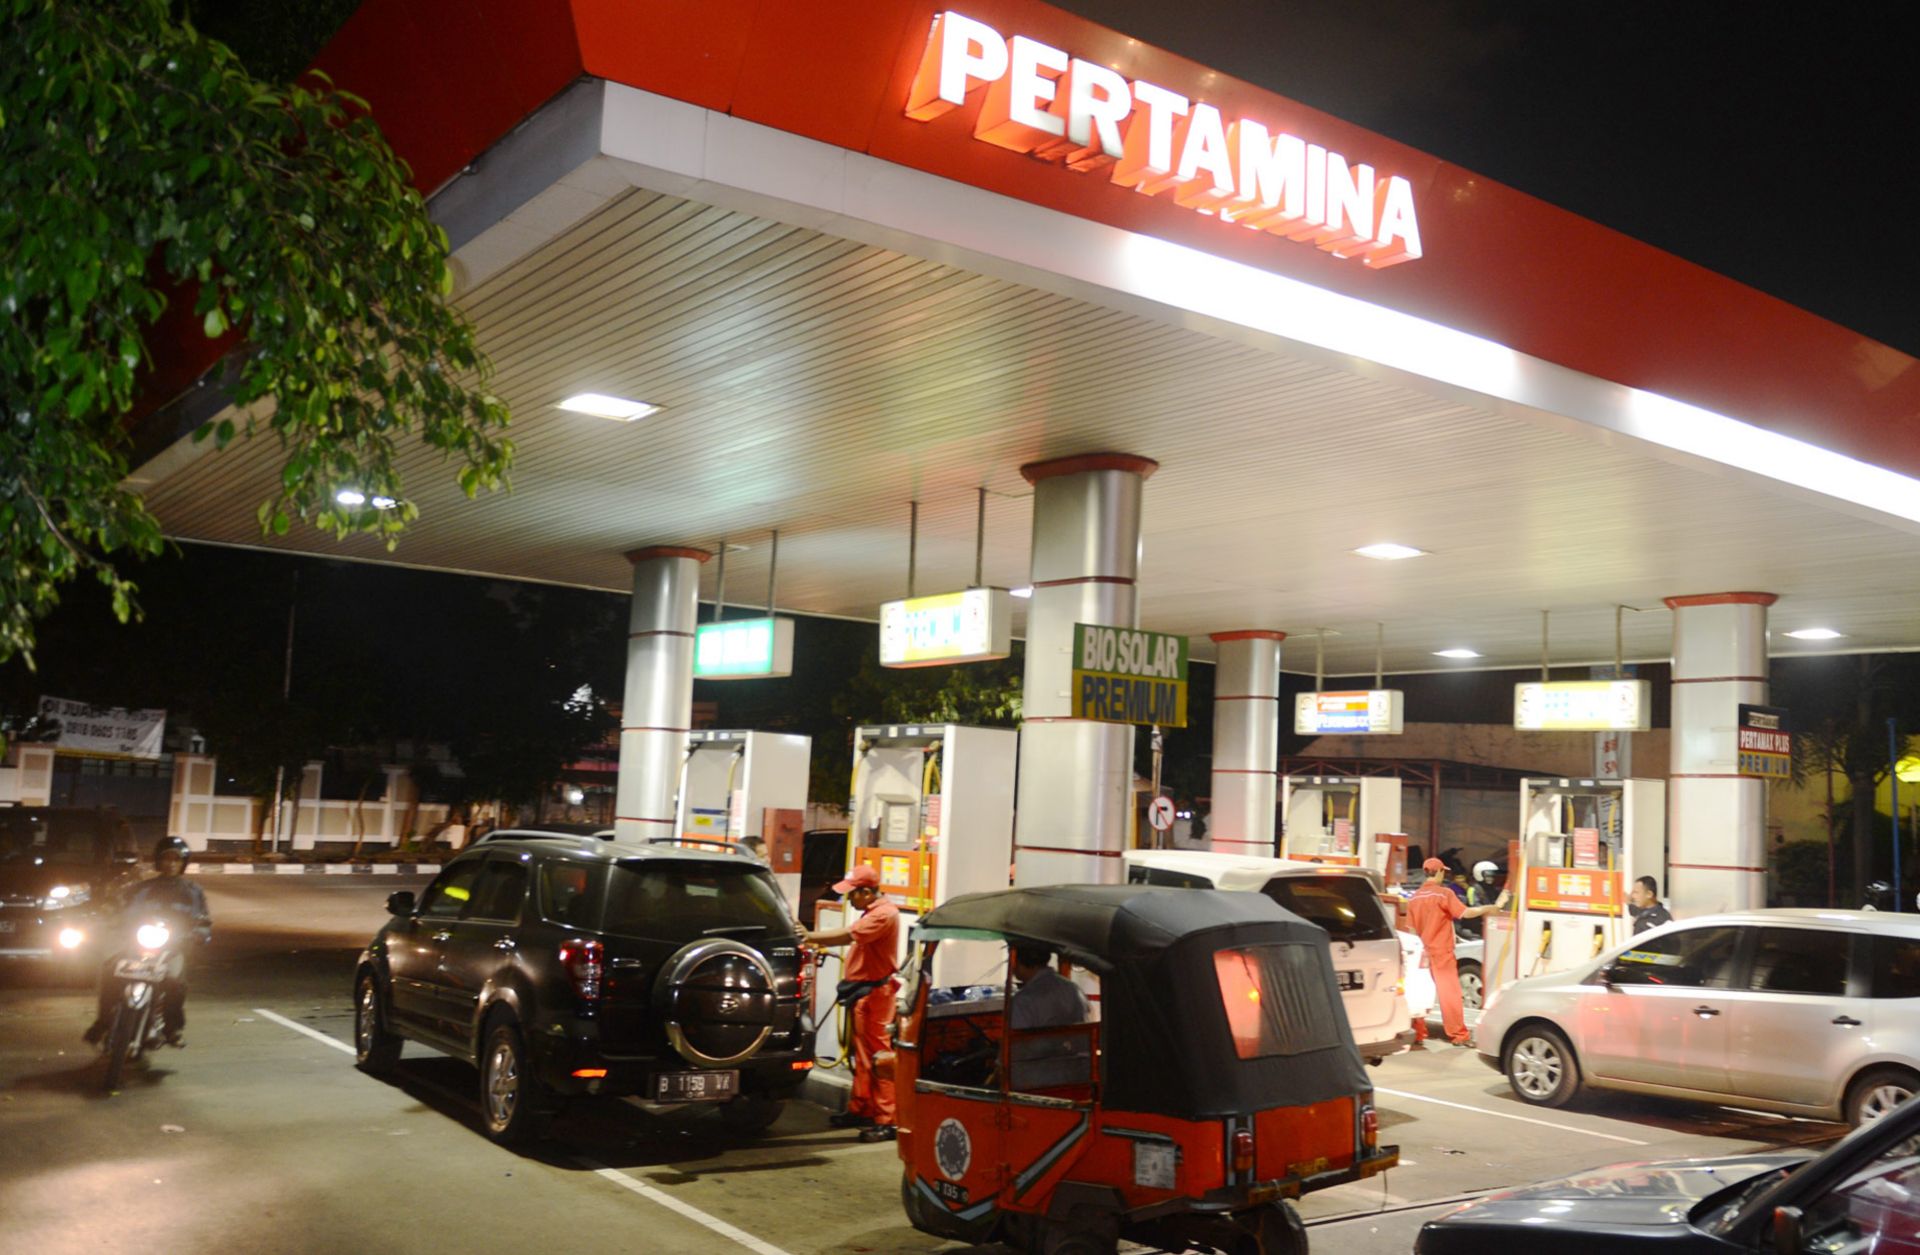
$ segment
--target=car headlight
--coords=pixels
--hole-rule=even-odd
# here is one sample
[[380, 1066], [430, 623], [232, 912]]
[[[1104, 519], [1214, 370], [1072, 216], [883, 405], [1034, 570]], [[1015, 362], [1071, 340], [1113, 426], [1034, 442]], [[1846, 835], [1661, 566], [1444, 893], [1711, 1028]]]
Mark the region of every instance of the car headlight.
[[61, 929], [58, 935], [58, 942], [61, 948], [68, 950], [78, 949], [85, 942], [85, 933], [78, 928], [68, 927]]
[[53, 886], [42, 900], [41, 909], [54, 910], [81, 905], [90, 900], [90, 886], [83, 884], [62, 884]]
[[138, 928], [135, 935], [138, 943], [143, 949], [158, 950], [166, 946], [171, 936], [170, 930], [165, 925], [157, 924], [145, 924]]

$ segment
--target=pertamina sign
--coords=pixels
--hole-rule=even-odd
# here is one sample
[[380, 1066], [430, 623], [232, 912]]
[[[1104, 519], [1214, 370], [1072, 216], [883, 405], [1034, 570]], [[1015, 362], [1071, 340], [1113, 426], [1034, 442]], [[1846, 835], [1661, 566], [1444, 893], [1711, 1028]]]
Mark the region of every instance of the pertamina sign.
[[1422, 256], [1412, 183], [1403, 176], [1377, 173], [1373, 166], [1252, 118], [1226, 118], [1217, 107], [1017, 34], [1009, 38], [987, 24], [949, 10], [936, 17], [905, 107], [908, 118], [927, 122], [965, 104], [969, 95], [983, 88], [974, 138], [1150, 195], [1170, 197], [1184, 207], [1379, 268]]
[[1737, 748], [1738, 772], [1741, 776], [1769, 779], [1787, 779], [1791, 773], [1792, 738], [1787, 719], [1788, 712], [1781, 708], [1740, 704], [1738, 708]]
[[1187, 726], [1188, 641], [1183, 637], [1111, 626], [1075, 624], [1073, 648], [1072, 697], [1074, 717], [1101, 721], [1179, 727]]

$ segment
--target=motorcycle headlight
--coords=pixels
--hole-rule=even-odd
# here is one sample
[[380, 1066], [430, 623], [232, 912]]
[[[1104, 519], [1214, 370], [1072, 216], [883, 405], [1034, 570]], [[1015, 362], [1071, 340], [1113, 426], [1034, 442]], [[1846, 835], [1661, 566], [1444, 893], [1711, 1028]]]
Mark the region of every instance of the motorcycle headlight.
[[63, 949], [72, 950], [79, 948], [85, 942], [85, 935], [83, 931], [77, 928], [68, 927], [61, 929], [58, 935], [58, 942]]
[[141, 947], [150, 950], [158, 950], [166, 946], [171, 936], [170, 930], [165, 925], [157, 924], [140, 925], [136, 932], [136, 940]]
[[52, 887], [42, 901], [42, 909], [53, 910], [82, 905], [90, 900], [90, 886], [83, 884], [60, 884]]

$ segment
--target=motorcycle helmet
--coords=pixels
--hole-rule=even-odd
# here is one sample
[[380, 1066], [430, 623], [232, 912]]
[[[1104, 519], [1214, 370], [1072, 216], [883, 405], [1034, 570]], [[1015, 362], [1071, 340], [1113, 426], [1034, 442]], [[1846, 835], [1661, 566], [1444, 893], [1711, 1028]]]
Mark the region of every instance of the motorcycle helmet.
[[191, 858], [191, 848], [184, 840], [176, 836], [166, 836], [157, 841], [152, 852], [152, 863], [157, 870], [160, 866], [163, 856], [169, 852], [176, 853], [180, 858], [183, 870]]
[[1472, 870], [1473, 878], [1477, 881], [1490, 884], [1496, 876], [1498, 871], [1498, 865], [1490, 860], [1483, 860], [1476, 863]]

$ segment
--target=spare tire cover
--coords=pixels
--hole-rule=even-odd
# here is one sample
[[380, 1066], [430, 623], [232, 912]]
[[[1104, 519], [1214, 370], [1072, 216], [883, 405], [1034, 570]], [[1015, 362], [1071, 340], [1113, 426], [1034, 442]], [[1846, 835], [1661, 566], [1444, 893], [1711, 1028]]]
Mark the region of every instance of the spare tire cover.
[[657, 1007], [671, 1045], [688, 1062], [705, 1067], [730, 1067], [754, 1057], [771, 1033], [775, 1010], [775, 983], [770, 967], [756, 951], [737, 941], [715, 938], [690, 943], [670, 957], [654, 987]]

